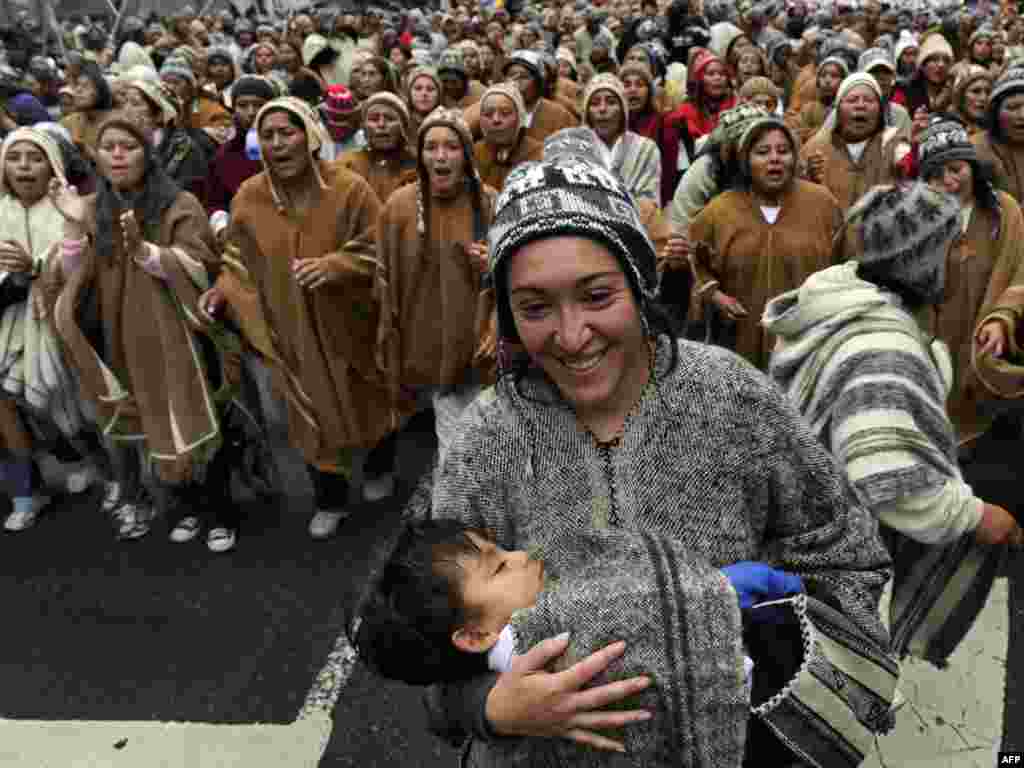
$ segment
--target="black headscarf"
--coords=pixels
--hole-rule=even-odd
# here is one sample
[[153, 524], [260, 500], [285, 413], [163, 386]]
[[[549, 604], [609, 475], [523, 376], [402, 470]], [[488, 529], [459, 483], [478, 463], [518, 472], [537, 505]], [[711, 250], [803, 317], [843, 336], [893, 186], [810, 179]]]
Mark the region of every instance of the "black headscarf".
[[97, 94], [97, 101], [90, 111], [103, 111], [110, 110], [113, 106], [112, 92], [106, 79], [103, 75], [97, 63], [91, 60], [85, 59], [81, 65], [81, 74], [87, 77], [94, 83]]
[[118, 128], [132, 134], [144, 148], [144, 182], [142, 188], [129, 197], [123, 195], [114, 189], [109, 180], [99, 173], [97, 181], [96, 216], [96, 250], [98, 254], [114, 254], [120, 251], [120, 215], [127, 210], [133, 210], [143, 238], [151, 241], [156, 239], [161, 217], [182, 191], [181, 187], [168, 176], [156, 158], [153, 146], [141, 129], [131, 118], [124, 114], [115, 113], [105, 120], [97, 135], [97, 146], [101, 145], [103, 134], [110, 128]]

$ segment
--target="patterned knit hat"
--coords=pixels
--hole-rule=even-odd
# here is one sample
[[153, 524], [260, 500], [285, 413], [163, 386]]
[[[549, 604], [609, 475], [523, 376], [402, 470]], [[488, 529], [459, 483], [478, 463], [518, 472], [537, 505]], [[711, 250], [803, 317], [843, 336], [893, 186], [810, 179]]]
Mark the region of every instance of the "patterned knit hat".
[[995, 80], [990, 100], [990, 112], [997, 114], [1002, 101], [1010, 95], [1024, 90], [1024, 61], [1015, 61]]
[[862, 245], [861, 257], [857, 260], [863, 270], [898, 287], [914, 301], [927, 305], [941, 302], [944, 292], [947, 251], [961, 227], [960, 204], [954, 196], [932, 189], [928, 184], [919, 181], [909, 184], [872, 187], [847, 213], [846, 223], [859, 231]]
[[880, 66], [884, 67], [894, 74], [896, 70], [895, 64], [886, 48], [875, 47], [867, 50], [861, 55], [858, 61], [858, 70], [862, 72], [866, 72], [870, 73], [872, 69]]
[[357, 103], [353, 94], [346, 86], [340, 84], [336, 84], [328, 87], [325, 99], [322, 108], [328, 117], [341, 116], [345, 116], [350, 115], [358, 109]]
[[439, 76], [447, 72], [453, 73], [466, 80], [468, 77], [461, 49], [454, 47], [449, 47], [442, 52], [438, 62], [437, 71]]
[[558, 236], [577, 236], [597, 241], [615, 255], [621, 265], [643, 314], [658, 294], [658, 278], [655, 249], [647, 234], [631, 195], [621, 181], [607, 166], [597, 161], [602, 155], [595, 146], [601, 142], [590, 129], [572, 128], [558, 132], [546, 140], [544, 161], [522, 163], [511, 172], [497, 201], [494, 219], [489, 234], [490, 270], [495, 279], [499, 337], [513, 341], [517, 338], [508, 295], [507, 266], [514, 254], [530, 242]]
[[623, 83], [618, 77], [610, 73], [601, 73], [592, 78], [585, 89], [582, 107], [582, 124], [589, 126], [589, 109], [592, 98], [599, 91], [610, 91], [617, 97], [620, 103], [623, 115], [623, 126], [628, 125], [629, 113]]
[[708, 144], [723, 146], [736, 144], [752, 122], [770, 116], [763, 108], [753, 103], [742, 103], [720, 114], [718, 124], [709, 136]]
[[544, 66], [539, 53], [531, 50], [524, 50], [520, 49], [513, 52], [505, 61], [502, 72], [505, 74], [511, 66], [517, 64], [527, 69], [537, 82], [539, 88], [543, 90], [545, 79]]
[[160, 69], [160, 73], [161, 78], [167, 76], [176, 76], [186, 79], [194, 88], [196, 85], [196, 77], [191, 67], [183, 57], [170, 56], [162, 65]]
[[918, 148], [921, 178], [927, 180], [934, 174], [940, 171], [945, 163], [952, 160], [962, 160], [969, 161], [976, 166], [977, 154], [975, 147], [970, 141], [966, 130], [960, 122], [936, 115], [931, 120], [918, 139]]

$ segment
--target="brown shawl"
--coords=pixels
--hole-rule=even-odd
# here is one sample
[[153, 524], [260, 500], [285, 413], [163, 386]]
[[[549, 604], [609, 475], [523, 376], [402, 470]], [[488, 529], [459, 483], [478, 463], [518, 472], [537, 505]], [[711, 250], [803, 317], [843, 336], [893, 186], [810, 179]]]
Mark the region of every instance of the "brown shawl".
[[220, 445], [220, 432], [215, 400], [196, 333], [205, 327], [196, 314], [197, 300], [220, 265], [205, 212], [195, 196], [182, 191], [162, 216], [152, 242], [158, 246], [166, 280], [154, 278], [124, 254], [120, 230], [115, 232], [113, 253], [100, 255], [91, 244], [95, 236], [95, 195], [85, 199], [90, 240], [81, 265], [67, 280], [54, 306], [54, 323], [66, 352], [68, 365], [76, 371], [83, 398], [95, 404], [99, 428], [113, 439], [129, 441], [145, 440], [148, 457], [161, 481], [176, 485], [193, 479]]
[[543, 159], [543, 144], [522, 133], [520, 139], [510, 153], [505, 149], [500, 149], [482, 139], [474, 144], [474, 153], [478, 172], [484, 184], [500, 192], [503, 188], [509, 173], [520, 163], [530, 161], [539, 161]]

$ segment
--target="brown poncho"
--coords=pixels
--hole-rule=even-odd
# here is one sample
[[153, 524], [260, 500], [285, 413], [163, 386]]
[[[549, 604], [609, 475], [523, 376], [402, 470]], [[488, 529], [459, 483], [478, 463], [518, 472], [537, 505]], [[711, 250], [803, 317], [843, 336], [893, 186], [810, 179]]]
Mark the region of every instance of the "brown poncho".
[[499, 148], [483, 140], [477, 141], [473, 147], [478, 171], [484, 183], [499, 192], [503, 189], [506, 178], [514, 167], [522, 162], [542, 160], [543, 154], [543, 144], [523, 134], [520, 139], [511, 151]]
[[[489, 322], [493, 302], [467, 254], [467, 247], [484, 237], [475, 231], [473, 206], [468, 188], [451, 199], [431, 198], [423, 234], [418, 228], [418, 183], [398, 189], [385, 206], [378, 225], [378, 289], [381, 305], [378, 339], [381, 367], [387, 369], [392, 393], [398, 402], [403, 388], [439, 388], [447, 390], [461, 383], [474, 362], [475, 355]], [[484, 190], [483, 233], [490, 224], [493, 190]]]
[[[237, 192], [232, 209], [233, 236], [238, 245], [241, 259], [256, 285], [279, 363], [274, 369], [277, 385], [286, 398], [290, 441], [302, 452], [305, 460], [323, 471], [347, 472], [351, 448], [374, 446], [390, 429], [390, 403], [373, 355], [378, 311], [372, 288], [375, 269], [374, 232], [380, 205], [370, 186], [363, 179], [339, 166], [320, 162], [318, 168], [325, 187], [302, 219], [277, 208], [267, 171], [248, 179]], [[341, 256], [347, 273], [345, 281], [308, 292], [298, 285], [291, 270], [295, 259], [319, 258], [331, 252]]]
[[893, 183], [896, 179], [895, 163], [898, 151], [901, 151], [903, 138], [896, 129], [890, 128], [878, 132], [869, 140], [859, 160], [855, 161], [850, 155], [845, 142], [837, 130], [829, 131], [826, 125], [805, 142], [801, 155], [805, 159], [818, 150], [825, 156], [824, 174], [821, 182], [835, 197], [844, 213], [865, 193], [874, 186]]
[[796, 179], [783, 197], [778, 218], [774, 224], [768, 224], [750, 192], [736, 190], [719, 194], [690, 224], [690, 238], [694, 245], [695, 292], [702, 295], [717, 288], [740, 301], [749, 314], [737, 321], [735, 351], [763, 370], [769, 361], [772, 343], [759, 324], [767, 301], [784, 292], [797, 288], [809, 275], [831, 264], [832, 239], [842, 222], [842, 214], [832, 194], [819, 185]]
[[986, 130], [972, 135], [971, 140], [977, 148], [979, 161], [993, 165], [995, 187], [1012, 195], [1020, 203], [1024, 194], [1024, 146], [1017, 146], [1000, 142], [994, 142]]
[[365, 148], [342, 153], [336, 161], [339, 165], [357, 174], [369, 183], [381, 204], [386, 203], [391, 194], [398, 188], [416, 180], [416, 158], [413, 152], [404, 147], [400, 155], [385, 155]]
[[196, 334], [205, 328], [195, 313], [198, 298], [209, 285], [209, 275], [219, 268], [213, 237], [203, 207], [191, 193], [180, 192], [171, 206], [162, 213], [157, 231], [143, 235], [158, 247], [166, 281], [151, 276], [124, 253], [120, 228], [115, 228], [112, 253], [99, 253], [93, 245], [96, 229], [96, 196], [85, 197], [87, 230], [92, 234], [80, 267], [68, 277], [53, 309], [54, 323], [65, 350], [68, 366], [76, 372], [82, 397], [95, 405], [100, 429], [115, 440], [146, 441], [146, 451], [159, 479], [171, 485], [190, 481], [219, 447], [220, 433], [214, 394]]

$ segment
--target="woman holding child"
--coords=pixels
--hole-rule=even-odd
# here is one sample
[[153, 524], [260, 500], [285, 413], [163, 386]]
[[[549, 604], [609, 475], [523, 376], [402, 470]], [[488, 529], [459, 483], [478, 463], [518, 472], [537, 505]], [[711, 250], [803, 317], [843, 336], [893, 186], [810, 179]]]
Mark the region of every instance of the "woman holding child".
[[[607, 532], [634, 535], [682, 553], [709, 584], [698, 623], [690, 610], [662, 611], [666, 621], [685, 636], [680, 684], [689, 707], [675, 723], [685, 733], [676, 753], [655, 762], [668, 765], [738, 765], [757, 756], [758, 764], [790, 766], [804, 759], [819, 765], [856, 765], [887, 725], [897, 671], [877, 612], [889, 562], [872, 520], [850, 495], [834, 462], [767, 379], [735, 355], [712, 347], [675, 340], [657, 303], [656, 254], [629, 195], [592, 149], [565, 141], [558, 156], [520, 166], [509, 177], [490, 232], [490, 264], [497, 298], [500, 380], [470, 408], [435, 480], [431, 508], [413, 510], [491, 533], [495, 547], [551, 554], [573, 538]], [[652, 683], [644, 675], [582, 689], [631, 648], [615, 643], [599, 648], [571, 648], [579, 662], [557, 674], [545, 670], [571, 643], [557, 636], [518, 651], [509, 669], [435, 687], [430, 698], [432, 728], [454, 744], [472, 739], [467, 758], [472, 765], [535, 765], [576, 753], [572, 763], [617, 764], [614, 752], [594, 753], [571, 742], [619, 752], [648, 716], [631, 698]], [[735, 713], [722, 698], [736, 693], [703, 686], [701, 675], [725, 657], [702, 654], [741, 633], [755, 662], [752, 691], [745, 691], [739, 716], [712, 718], [708, 712]], [[747, 633], [751, 598], [781, 598], [791, 591], [794, 574], [803, 581], [797, 632], [771, 644]], [[575, 636], [594, 616], [566, 617]], [[653, 728], [670, 726], [656, 712]]]

